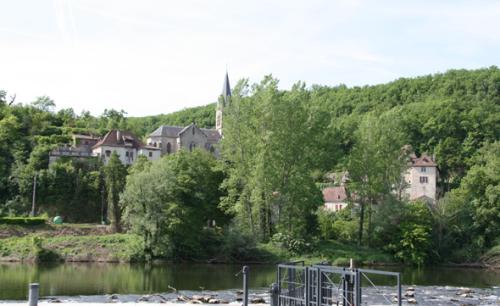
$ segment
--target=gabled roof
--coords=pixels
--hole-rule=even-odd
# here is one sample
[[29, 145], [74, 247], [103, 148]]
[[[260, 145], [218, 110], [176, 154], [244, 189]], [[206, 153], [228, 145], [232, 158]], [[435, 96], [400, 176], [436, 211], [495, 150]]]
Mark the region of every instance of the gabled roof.
[[199, 130], [206, 136], [207, 136], [201, 129], [197, 127], [195, 123], [194, 122], [192, 123], [181, 130], [178, 134], [179, 136], [181, 135], [192, 127]]
[[420, 157], [412, 156], [410, 161], [412, 167], [437, 167], [437, 165], [431, 157], [425, 154], [422, 154]]
[[184, 129], [183, 127], [175, 126], [171, 126], [161, 125], [159, 128], [152, 132], [149, 136], [154, 137], [167, 137], [176, 138], [180, 132]]
[[324, 202], [334, 203], [343, 202], [347, 199], [347, 195], [346, 190], [344, 186], [337, 186], [335, 187], [328, 187], [323, 189], [323, 194]]
[[118, 130], [111, 130], [99, 141], [92, 147], [94, 148], [102, 146], [126, 147], [132, 147], [138, 149], [144, 146], [140, 140], [133, 134], [131, 132]]
[[171, 126], [162, 125], [158, 128], [149, 135], [151, 137], [165, 137], [176, 138], [187, 130], [193, 125], [197, 127], [200, 131], [206, 135], [208, 140], [214, 141], [218, 141], [220, 139], [220, 135], [218, 131], [214, 129], [198, 128], [195, 123], [193, 123], [185, 127]]
[[205, 134], [206, 135], [208, 140], [211, 141], [219, 141], [221, 137], [220, 134], [217, 130], [213, 129], [207, 129], [201, 128], [201, 129]]

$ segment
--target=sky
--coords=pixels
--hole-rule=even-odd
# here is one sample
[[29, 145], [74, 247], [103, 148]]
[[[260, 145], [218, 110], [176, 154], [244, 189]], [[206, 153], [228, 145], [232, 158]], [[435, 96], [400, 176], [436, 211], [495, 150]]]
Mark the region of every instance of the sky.
[[251, 82], [257, 82], [270, 73], [280, 80], [280, 88], [286, 89], [299, 80], [308, 84], [360, 86], [383, 83], [402, 77], [412, 77], [456, 69], [472, 69], [500, 65], [500, 1], [437, 1], [287, 0], [283, 1], [263, 0], [184, 0], [180, 1], [142, 0], [0, 0], [0, 88], [15, 96], [17, 102], [28, 103], [45, 94], [53, 99], [59, 109], [72, 107], [78, 114], [84, 109], [97, 116], [107, 109], [125, 110], [129, 116], [155, 115], [215, 102], [220, 94], [226, 68], [233, 86], [240, 78], [249, 78]]

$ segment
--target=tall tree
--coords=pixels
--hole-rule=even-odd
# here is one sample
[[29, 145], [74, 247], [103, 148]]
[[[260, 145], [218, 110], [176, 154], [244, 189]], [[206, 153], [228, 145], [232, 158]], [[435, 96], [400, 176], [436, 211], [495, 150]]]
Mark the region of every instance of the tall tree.
[[111, 223], [112, 230], [115, 232], [121, 232], [121, 222], [122, 208], [119, 202], [119, 198], [120, 194], [124, 189], [126, 181], [127, 169], [121, 162], [119, 156], [114, 150], [107, 164], [104, 167], [104, 174], [106, 185], [108, 210], [108, 217]]
[[398, 120], [394, 113], [390, 113], [380, 117], [370, 113], [365, 116], [355, 136], [356, 141], [348, 161], [349, 181], [349, 189], [351, 193], [351, 200], [359, 204], [359, 221], [358, 244], [362, 244], [363, 238], [366, 210], [368, 210], [368, 241], [370, 244], [371, 234], [371, 212], [374, 204], [381, 204], [385, 197], [390, 197], [396, 186], [400, 185], [403, 179], [402, 174], [403, 173], [407, 162], [405, 153], [402, 149], [405, 142], [405, 136], [399, 127]]

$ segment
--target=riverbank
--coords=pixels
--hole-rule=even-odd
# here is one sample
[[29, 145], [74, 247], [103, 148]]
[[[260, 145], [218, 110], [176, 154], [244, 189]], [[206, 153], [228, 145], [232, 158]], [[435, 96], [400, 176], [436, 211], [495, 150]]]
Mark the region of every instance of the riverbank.
[[[55, 261], [66, 262], [124, 262], [143, 261], [144, 257], [142, 240], [139, 236], [131, 234], [111, 234], [107, 226], [87, 224], [75, 224], [55, 225], [46, 224], [33, 226], [7, 225], [0, 225], [0, 262], [51, 262]], [[348, 245], [331, 240], [318, 243], [311, 250], [299, 255], [288, 251], [282, 247], [273, 243], [259, 244], [253, 246], [246, 246], [246, 256], [239, 258], [228, 254], [222, 251], [217, 256], [208, 258], [192, 258], [188, 261], [203, 263], [262, 263], [260, 264], [302, 260], [309, 264], [328, 262], [335, 265], [344, 266], [348, 265], [351, 258], [359, 265], [392, 265], [397, 264], [389, 254], [373, 249]]]
[[[0, 225], [0, 262], [139, 262], [144, 260], [142, 240], [139, 236], [131, 234], [111, 234], [108, 226], [89, 224], [75, 224], [53, 225], [46, 224], [33, 226], [7, 225]], [[389, 254], [375, 249], [342, 243], [332, 240], [317, 242], [314, 246], [301, 254], [292, 253], [274, 243], [258, 244], [245, 252], [252, 255], [242, 258], [232, 257], [224, 252], [215, 257], [207, 258], [191, 258], [187, 261], [202, 263], [274, 263], [286, 261], [303, 261], [307, 264], [326, 262], [336, 266], [348, 266], [351, 258], [359, 266], [387, 266], [402, 265]], [[484, 254], [477, 262], [465, 263], [444, 263], [443, 266], [486, 268], [500, 269], [500, 246], [496, 246]]]
[[31, 234], [21, 237], [14, 237], [1, 239], [0, 248], [0, 261], [9, 262], [52, 262], [56, 261], [73, 262], [123, 262], [140, 261], [142, 258], [142, 250], [139, 237], [131, 234], [118, 234], [96, 235], [77, 236], [69, 235], [44, 237], [38, 234]]
[[[31, 233], [23, 236], [0, 239], [0, 262], [51, 262], [55, 261], [66, 262], [127, 262], [142, 261], [144, 256], [140, 237], [132, 234], [70, 235], [44, 235]], [[310, 252], [299, 255], [291, 253], [271, 243], [265, 244], [259, 244], [254, 247], [253, 256], [241, 261], [229, 257], [225, 254], [221, 254], [215, 258], [201, 258], [188, 260], [201, 263], [233, 263], [238, 262], [266, 264], [287, 261], [304, 261], [307, 265], [322, 262], [328, 262], [338, 266], [347, 266], [351, 258], [359, 265], [394, 265], [398, 264], [390, 255], [376, 250], [343, 244], [333, 241], [327, 241], [320, 244]]]

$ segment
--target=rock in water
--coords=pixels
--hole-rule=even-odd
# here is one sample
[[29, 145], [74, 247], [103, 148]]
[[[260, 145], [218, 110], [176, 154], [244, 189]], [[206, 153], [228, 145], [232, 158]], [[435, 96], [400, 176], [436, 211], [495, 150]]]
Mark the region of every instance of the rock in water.
[[261, 297], [257, 297], [250, 299], [250, 303], [255, 304], [264, 304], [266, 303], [264, 299]]
[[408, 291], [406, 292], [405, 292], [404, 296], [407, 297], [413, 298], [415, 295], [414, 291]]

